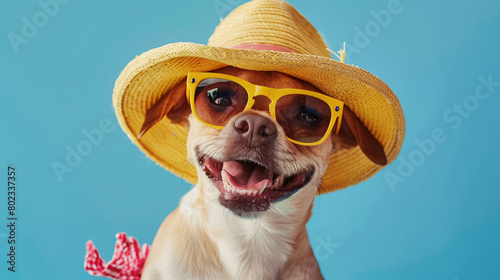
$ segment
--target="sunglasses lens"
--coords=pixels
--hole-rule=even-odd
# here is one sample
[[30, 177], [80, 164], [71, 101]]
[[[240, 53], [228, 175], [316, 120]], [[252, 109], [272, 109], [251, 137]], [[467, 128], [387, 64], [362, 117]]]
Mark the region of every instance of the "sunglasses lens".
[[287, 137], [296, 141], [307, 143], [313, 143], [319, 141], [324, 137], [328, 130], [331, 120], [332, 113], [329, 105], [324, 101], [315, 97], [299, 94], [292, 94], [281, 97], [276, 104], [276, 118], [278, 122], [284, 130]]
[[224, 126], [229, 120], [233, 116], [243, 111], [248, 101], [248, 95], [245, 89], [237, 83], [229, 80], [217, 78], [208, 78], [199, 82], [195, 95], [195, 110], [198, 117], [205, 122], [217, 126]]

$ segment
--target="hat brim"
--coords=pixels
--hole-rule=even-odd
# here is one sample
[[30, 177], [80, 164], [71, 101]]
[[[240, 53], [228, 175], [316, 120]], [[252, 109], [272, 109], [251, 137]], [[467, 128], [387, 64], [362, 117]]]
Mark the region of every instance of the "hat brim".
[[[342, 63], [332, 59], [319, 56], [270, 51], [244, 50], [209, 46], [191, 43], [173, 43], [146, 52], [132, 60], [121, 73], [115, 84], [113, 96], [113, 103], [120, 126], [135, 145], [156, 163], [178, 176], [193, 184], [197, 183], [197, 171], [188, 161], [186, 144], [187, 132], [184, 127], [172, 123], [165, 117], [138, 140], [137, 135], [143, 123], [146, 111], [190, 72], [211, 71], [228, 65], [248, 70], [267, 71], [278, 71], [308, 82], [326, 94], [342, 101], [351, 109], [383, 146], [389, 163], [397, 157], [402, 145], [405, 129], [404, 116], [398, 100], [389, 87], [378, 78], [360, 68]], [[329, 166], [322, 179], [319, 194], [334, 191], [366, 180], [384, 167], [373, 163], [362, 153], [358, 146], [351, 149], [333, 152], [330, 158]]]

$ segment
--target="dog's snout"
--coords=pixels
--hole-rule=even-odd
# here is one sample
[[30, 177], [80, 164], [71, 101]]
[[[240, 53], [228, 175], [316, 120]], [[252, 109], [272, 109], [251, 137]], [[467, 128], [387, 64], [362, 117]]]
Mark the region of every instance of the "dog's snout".
[[244, 114], [236, 119], [234, 123], [234, 129], [249, 145], [254, 146], [262, 145], [268, 143], [276, 138], [277, 129], [274, 123], [270, 119], [260, 115], [254, 114]]

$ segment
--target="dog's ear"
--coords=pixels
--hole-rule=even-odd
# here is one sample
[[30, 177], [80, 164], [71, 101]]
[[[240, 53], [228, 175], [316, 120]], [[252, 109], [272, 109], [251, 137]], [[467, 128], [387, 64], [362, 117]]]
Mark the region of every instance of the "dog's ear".
[[144, 122], [137, 137], [138, 139], [146, 133], [150, 128], [161, 120], [166, 116], [171, 122], [187, 126], [188, 122], [187, 119], [191, 110], [186, 98], [186, 85], [185, 80], [181, 80], [168, 94], [163, 95], [152, 107], [147, 110]]
[[363, 153], [373, 162], [379, 165], [387, 165], [387, 159], [383, 147], [358, 118], [348, 107], [344, 105], [343, 112], [342, 123], [338, 134], [333, 134], [332, 139], [334, 147], [339, 150], [351, 148], [358, 145]]

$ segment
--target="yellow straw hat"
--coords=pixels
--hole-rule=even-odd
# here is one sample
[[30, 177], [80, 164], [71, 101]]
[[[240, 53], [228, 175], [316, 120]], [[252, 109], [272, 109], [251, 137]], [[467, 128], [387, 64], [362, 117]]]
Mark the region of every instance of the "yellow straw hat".
[[[232, 66], [244, 69], [264, 71], [278, 71], [308, 82], [326, 94], [342, 101], [351, 109], [383, 146], [389, 163], [397, 157], [403, 142], [405, 128], [403, 112], [396, 97], [389, 87], [376, 77], [364, 70], [332, 59], [326, 45], [314, 27], [291, 5], [281, 0], [255, 0], [239, 6], [225, 18], [215, 30], [207, 45], [188, 43], [174, 43], [153, 49], [138, 56], [126, 66], [115, 83], [113, 102], [119, 123], [127, 135], [144, 153], [161, 166], [193, 184], [197, 183], [197, 174], [194, 166], [187, 163], [186, 130], [183, 126], [172, 124], [166, 116], [138, 140], [137, 136], [145, 118], [146, 111], [150, 108], [177, 83], [186, 78], [188, 72], [210, 71], [227, 66]], [[321, 193], [334, 191], [360, 182], [367, 179], [384, 167], [371, 162], [358, 147], [336, 152], [331, 155], [329, 168], [324, 175], [320, 190]]]

